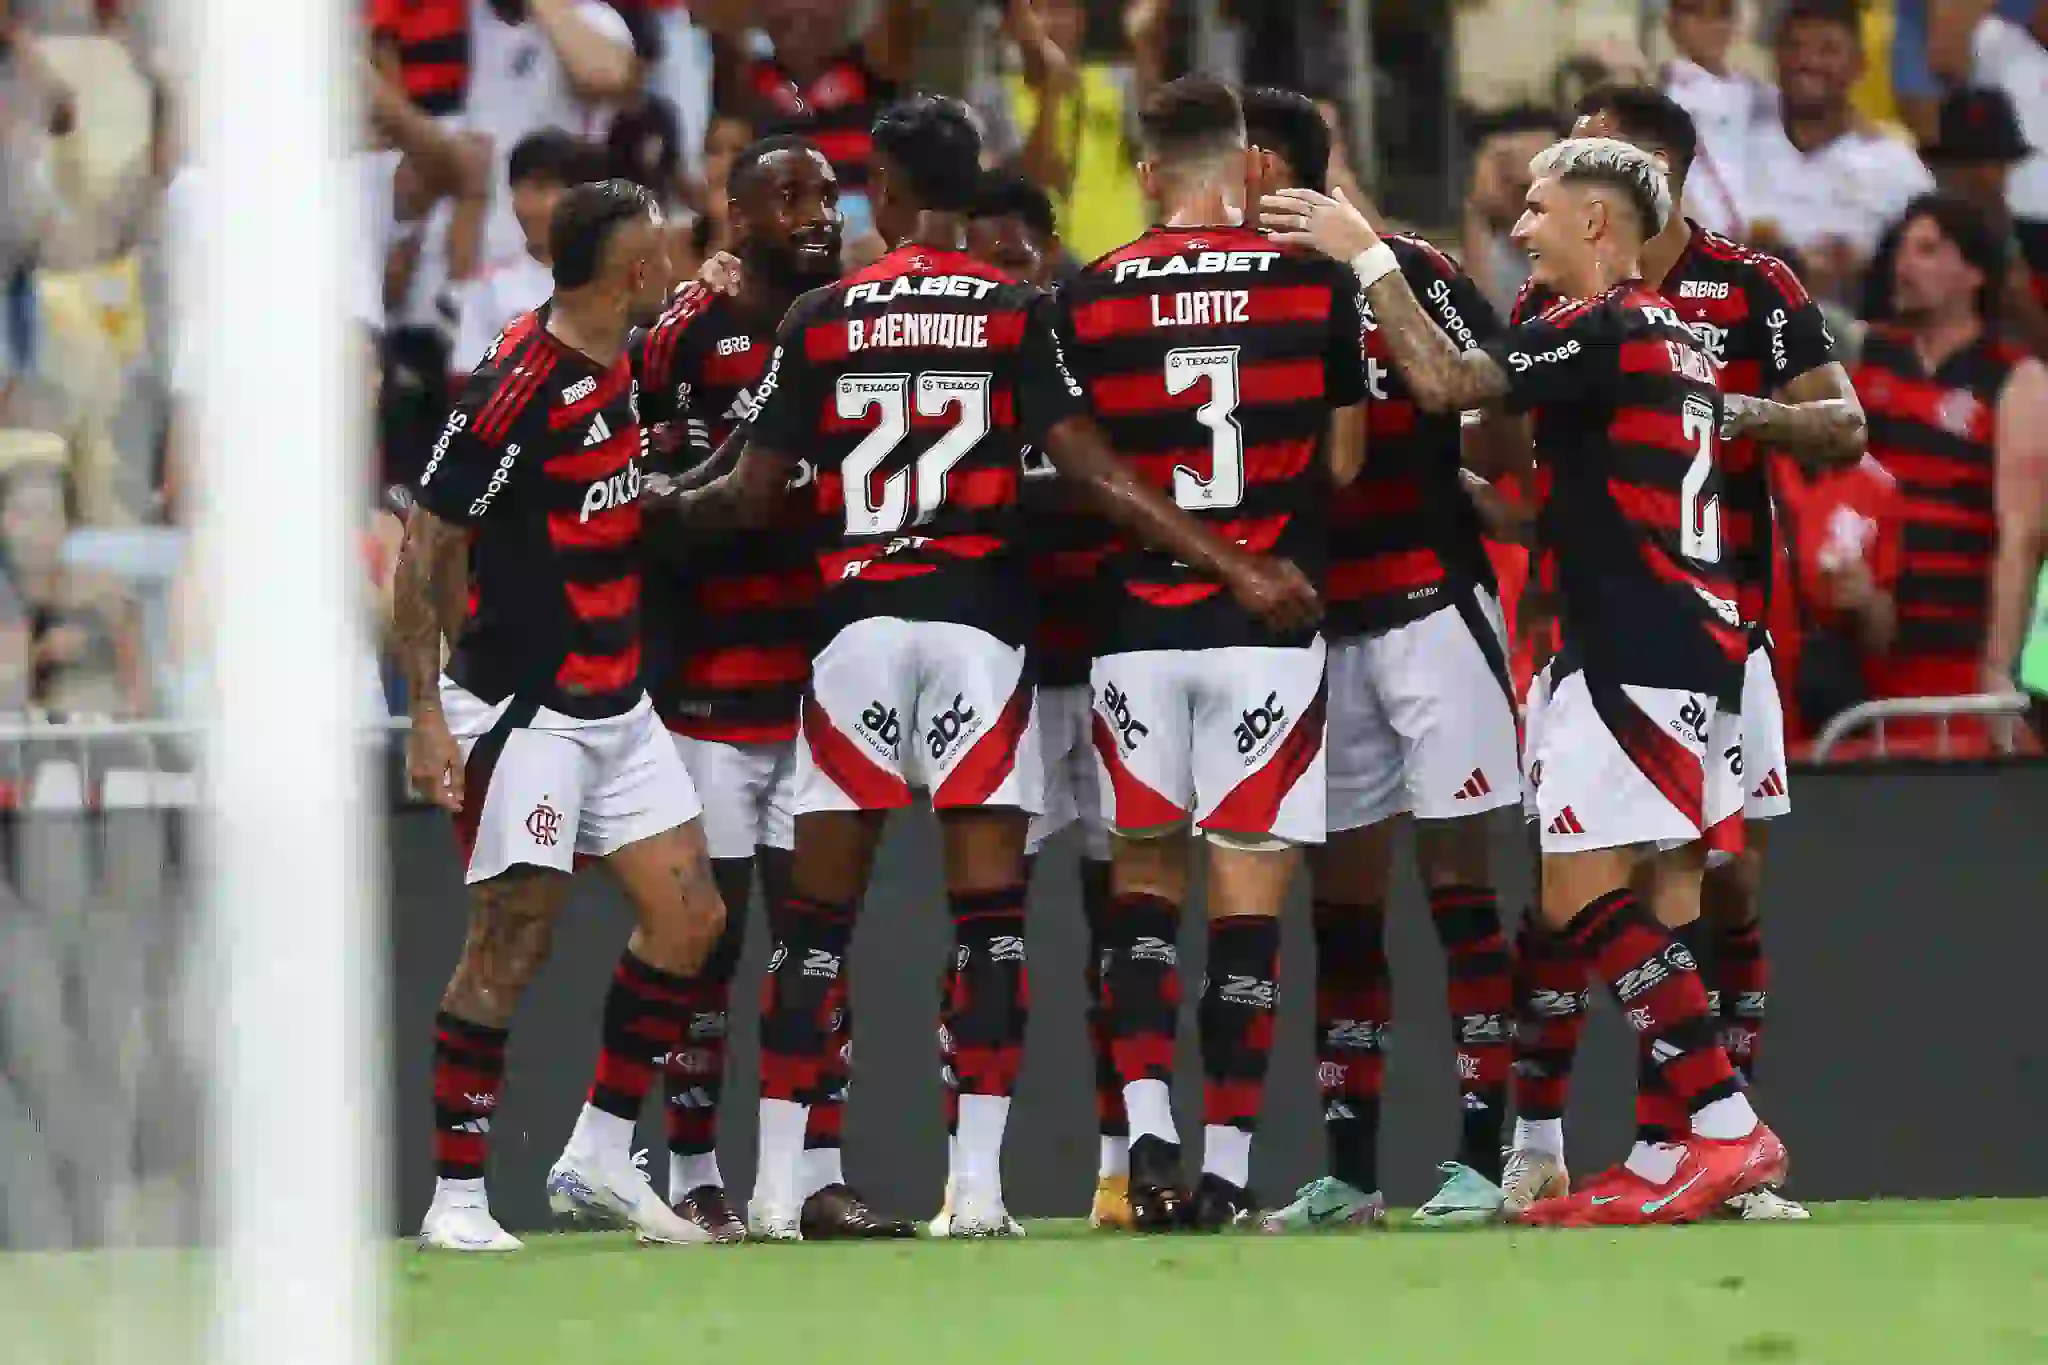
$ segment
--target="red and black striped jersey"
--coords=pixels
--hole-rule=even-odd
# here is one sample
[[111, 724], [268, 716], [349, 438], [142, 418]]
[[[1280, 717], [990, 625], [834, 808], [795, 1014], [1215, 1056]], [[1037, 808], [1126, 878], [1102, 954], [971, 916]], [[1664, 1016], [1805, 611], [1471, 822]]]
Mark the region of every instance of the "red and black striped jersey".
[[1853, 377], [1867, 417], [1869, 452], [1898, 484], [1902, 521], [1900, 572], [1896, 589], [1897, 633], [1892, 655], [1901, 661], [1946, 658], [1974, 661], [1981, 653], [1987, 624], [1989, 583], [1997, 536], [1995, 509], [1995, 415], [2008, 378], [2024, 353], [2000, 341], [1982, 337], [1928, 371], [1907, 330], [1872, 326]]
[[[1429, 614], [1447, 604], [1446, 590], [1493, 581], [1477, 513], [1461, 484], [1461, 415], [1427, 413], [1415, 402], [1367, 305], [1365, 311], [1369, 455], [1354, 482], [1336, 492], [1332, 507], [1324, 634], [1335, 638], [1395, 628]], [[1418, 237], [1387, 235], [1408, 284], [1429, 315], [1461, 349], [1472, 350], [1501, 330], [1497, 314], [1458, 264]]]
[[1016, 645], [1025, 643], [1034, 631], [1018, 541], [1021, 449], [1061, 421], [1086, 412], [1083, 390], [1066, 370], [1049, 298], [961, 252], [911, 244], [798, 301], [781, 326], [768, 373], [759, 386], [750, 441], [792, 460], [804, 455], [815, 461], [814, 497], [821, 525], [821, 639], [848, 621], [884, 616], [971, 625]]
[[640, 701], [640, 488], [642, 443], [636, 383], [626, 355], [606, 369], [548, 334], [545, 308], [519, 317], [502, 332], [469, 379], [419, 479], [418, 498], [438, 518], [470, 528], [471, 610], [447, 670], [451, 679], [491, 704], [513, 694], [573, 717], [594, 719], [627, 712]]
[[1031, 582], [1037, 596], [1038, 630], [1032, 650], [1040, 684], [1052, 687], [1086, 685], [1101, 632], [1103, 595], [1099, 579], [1115, 540], [1114, 528], [1084, 503], [1075, 484], [1062, 478], [1042, 450], [1026, 450], [1021, 500], [1025, 518]]
[[[793, 495], [786, 519], [772, 530], [692, 538], [680, 555], [648, 547], [646, 676], [658, 711], [671, 730], [696, 738], [734, 744], [793, 740], [812, 651], [812, 620], [820, 583], [807, 501]], [[735, 299], [693, 286], [678, 297], [657, 325], [638, 336], [631, 348], [656, 467], [677, 473], [706, 459], [747, 416], [773, 350], [776, 319], [752, 315]], [[809, 483], [807, 461], [792, 482], [793, 490]]]
[[1554, 559], [1561, 601], [1561, 658], [1613, 683], [1707, 691], [1734, 700], [1747, 652], [1747, 634], [1721, 574], [1721, 486], [1716, 460], [1722, 403], [1714, 368], [1689, 327], [1663, 297], [1635, 279], [1591, 299], [1556, 304], [1484, 346], [1506, 375], [1510, 410], [1534, 411], [1536, 457], [1550, 479], [1538, 525], [1539, 547]]
[[[1290, 557], [1319, 587], [1324, 583], [1331, 488], [1325, 454], [1331, 408], [1361, 403], [1367, 394], [1358, 283], [1348, 268], [1320, 256], [1284, 248], [1247, 227], [1157, 228], [1090, 265], [1060, 293], [1071, 360], [1114, 447], [1138, 473], [1215, 531], [1252, 551]], [[1238, 606], [1217, 581], [1150, 549], [1125, 548], [1112, 561], [1121, 589], [1106, 648], [1125, 651], [1287, 644]]]
[[[1820, 309], [1789, 266], [1775, 257], [1694, 225], [1687, 246], [1657, 290], [1693, 332], [1716, 369], [1722, 393], [1769, 397], [1793, 379], [1838, 358], [1836, 346]], [[1725, 566], [1745, 623], [1762, 623], [1767, 611], [1776, 543], [1767, 457], [1755, 439], [1724, 441], [1718, 460], [1723, 479], [1721, 522]], [[1532, 304], [1539, 308], [1555, 300], [1532, 284]]]
[[872, 70], [858, 45], [839, 52], [808, 82], [801, 81], [772, 56], [757, 58], [747, 64], [741, 76], [745, 98], [752, 103], [754, 120], [764, 132], [797, 132], [811, 139], [832, 165], [842, 190], [860, 190], [867, 184], [872, 149], [871, 128], [880, 110], [898, 97], [897, 84]]
[[465, 104], [471, 61], [468, 0], [370, 0], [370, 23], [373, 34], [387, 36], [397, 47], [401, 81], [408, 96], [422, 111], [438, 117], [459, 112]]

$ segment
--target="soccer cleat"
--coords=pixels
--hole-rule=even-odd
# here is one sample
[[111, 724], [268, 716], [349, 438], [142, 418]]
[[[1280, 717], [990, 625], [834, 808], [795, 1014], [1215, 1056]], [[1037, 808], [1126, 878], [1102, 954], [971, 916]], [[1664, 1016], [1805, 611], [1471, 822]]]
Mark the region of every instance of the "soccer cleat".
[[1166, 1232], [1182, 1227], [1189, 1200], [1180, 1175], [1181, 1152], [1178, 1145], [1153, 1136], [1144, 1136], [1134, 1141], [1130, 1148], [1129, 1198], [1134, 1230], [1141, 1232]]
[[1248, 1191], [1211, 1172], [1204, 1172], [1197, 1183], [1187, 1214], [1188, 1226], [1196, 1231], [1215, 1232], [1248, 1225], [1256, 1214], [1255, 1202]]
[[695, 1245], [711, 1242], [709, 1232], [677, 1215], [652, 1188], [639, 1155], [625, 1161], [608, 1161], [600, 1154], [566, 1150], [549, 1172], [546, 1185], [550, 1207], [557, 1216], [604, 1225], [632, 1226], [642, 1244]]
[[1089, 1218], [1090, 1227], [1097, 1229], [1131, 1230], [1133, 1226], [1131, 1207], [1129, 1177], [1122, 1175], [1103, 1175], [1098, 1177]]
[[1385, 1200], [1380, 1192], [1365, 1192], [1333, 1176], [1323, 1176], [1299, 1188], [1293, 1201], [1279, 1209], [1266, 1213], [1259, 1223], [1263, 1233], [1276, 1234], [1342, 1229], [1373, 1228], [1384, 1226], [1386, 1215]]
[[926, 1229], [928, 1236], [935, 1238], [945, 1238], [949, 1235], [954, 1201], [952, 1179], [949, 1177], [946, 1183], [941, 1209], [928, 1223]]
[[1692, 1135], [1683, 1142], [1686, 1153], [1666, 1200], [1671, 1216], [1660, 1221], [1691, 1222], [1709, 1218], [1720, 1205], [1760, 1187], [1781, 1182], [1789, 1170], [1789, 1157], [1781, 1141], [1767, 1125], [1759, 1122], [1751, 1133], [1741, 1139], [1719, 1140]]
[[727, 1193], [720, 1185], [705, 1184], [690, 1191], [672, 1207], [679, 1216], [704, 1229], [715, 1243], [728, 1244], [744, 1241], [746, 1234], [745, 1225], [732, 1208]]
[[1444, 1228], [1466, 1226], [1495, 1222], [1501, 1217], [1505, 1196], [1503, 1189], [1470, 1167], [1458, 1162], [1443, 1162], [1438, 1169], [1446, 1178], [1437, 1193], [1417, 1209], [1411, 1220], [1413, 1225], [1424, 1228]]
[[1760, 1186], [1724, 1202], [1713, 1216], [1722, 1220], [1757, 1221], [1802, 1221], [1811, 1219], [1811, 1213], [1806, 1207], [1781, 1195], [1765, 1186]]
[[956, 1202], [948, 1221], [946, 1237], [960, 1239], [999, 1238], [1020, 1238], [1025, 1236], [1023, 1226], [1008, 1214], [999, 1197], [978, 1198], [964, 1194]]
[[1511, 1218], [1519, 1215], [1538, 1202], [1563, 1197], [1571, 1192], [1571, 1181], [1562, 1157], [1534, 1148], [1515, 1148], [1508, 1153], [1503, 1164], [1503, 1213]]
[[799, 1217], [804, 1240], [888, 1240], [913, 1238], [916, 1234], [915, 1224], [907, 1220], [886, 1219], [877, 1215], [854, 1189], [843, 1183], [833, 1183], [820, 1188], [803, 1201]]
[[769, 1205], [757, 1199], [751, 1199], [748, 1204], [746, 1225], [749, 1239], [768, 1241], [796, 1242], [803, 1240], [800, 1211], [794, 1207]]
[[1537, 1201], [1509, 1218], [1526, 1226], [1572, 1228], [1638, 1225], [1668, 1220], [1654, 1217], [1661, 1210], [1660, 1195], [1671, 1186], [1658, 1187], [1624, 1166], [1616, 1166], [1596, 1174], [1572, 1192]]
[[522, 1249], [523, 1243], [500, 1226], [490, 1212], [487, 1202], [479, 1197], [474, 1202], [438, 1195], [426, 1214], [418, 1239], [420, 1249], [470, 1253], [505, 1253]]

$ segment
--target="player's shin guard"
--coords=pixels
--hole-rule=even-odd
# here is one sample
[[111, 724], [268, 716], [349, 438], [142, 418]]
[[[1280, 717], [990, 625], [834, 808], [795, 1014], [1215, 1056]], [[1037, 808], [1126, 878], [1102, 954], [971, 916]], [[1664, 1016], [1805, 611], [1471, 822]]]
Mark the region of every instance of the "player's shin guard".
[[1278, 919], [1266, 916], [1236, 916], [1211, 922], [1205, 988], [1197, 1011], [1204, 1072], [1204, 1170], [1243, 1190], [1249, 1183], [1249, 1147], [1260, 1116], [1274, 1032], [1280, 935]]
[[[1518, 1118], [1516, 1146], [1537, 1145], [1562, 1157], [1562, 1120], [1569, 1098], [1571, 1077], [1587, 1015], [1589, 973], [1568, 940], [1542, 925], [1539, 912], [1532, 908], [1525, 915], [1516, 941], [1514, 971], [1516, 1018], [1513, 1039], [1513, 1095]], [[1525, 1139], [1547, 1135], [1549, 1142], [1531, 1143]]]
[[1168, 1095], [1181, 996], [1177, 944], [1180, 908], [1161, 898], [1144, 894], [1125, 894], [1112, 899], [1106, 936], [1108, 949], [1103, 985], [1112, 1033], [1112, 1051], [1123, 1085], [1132, 1142], [1146, 1135], [1177, 1144]]
[[818, 1099], [826, 1065], [834, 1013], [839, 1006], [842, 968], [853, 925], [852, 905], [829, 904], [792, 896], [776, 917], [777, 941], [771, 953], [763, 990], [760, 1030], [762, 1099], [809, 1105]]
[[689, 1012], [681, 1044], [668, 1054], [663, 1070], [667, 1138], [671, 1161], [670, 1195], [673, 1199], [705, 1184], [723, 1185], [716, 1164], [718, 1119], [725, 1075], [731, 984], [744, 943], [745, 916], [743, 910], [727, 915], [725, 929], [701, 971], [689, 983]]
[[1020, 1062], [1028, 1008], [1028, 980], [1024, 933], [1024, 887], [1016, 886], [996, 891], [950, 897], [955, 926], [954, 970], [945, 1013], [945, 1026], [952, 1039], [955, 1073], [961, 1095], [1009, 1096], [1013, 1091]]
[[1316, 1022], [1318, 1078], [1332, 1176], [1366, 1193], [1378, 1191], [1377, 1147], [1384, 1068], [1384, 1048], [1392, 1010], [1390, 975], [1384, 947], [1384, 918], [1380, 907], [1318, 901], [1313, 908], [1317, 957]]
[[470, 1023], [446, 1012], [437, 1013], [433, 1070], [436, 1171], [442, 1180], [482, 1180], [485, 1174], [489, 1127], [500, 1096], [505, 1065], [507, 1030]]
[[1563, 931], [1596, 976], [1607, 982], [1641, 1046], [1646, 1047], [1670, 1096], [1689, 1114], [1740, 1094], [1740, 1084], [1719, 1042], [1695, 959], [1637, 900], [1632, 890], [1622, 889], [1601, 897], [1584, 908]]
[[605, 1000], [602, 1021], [602, 1049], [588, 1099], [590, 1108], [623, 1121], [631, 1130], [654, 1079], [657, 1060], [679, 1047], [695, 999], [689, 979], [651, 967], [628, 950], [621, 957]]
[[1724, 1044], [1734, 1065], [1746, 1080], [1754, 1081], [1759, 1060], [1767, 1010], [1769, 972], [1758, 920], [1752, 919], [1740, 924], [1718, 924], [1715, 936], [1714, 974], [1719, 991]]
[[1461, 1103], [1461, 1138], [1458, 1160], [1493, 1182], [1500, 1181], [1501, 1145], [1506, 1116], [1514, 996], [1512, 967], [1494, 890], [1483, 887], [1434, 887], [1429, 894], [1433, 922], [1446, 958], [1447, 994]]

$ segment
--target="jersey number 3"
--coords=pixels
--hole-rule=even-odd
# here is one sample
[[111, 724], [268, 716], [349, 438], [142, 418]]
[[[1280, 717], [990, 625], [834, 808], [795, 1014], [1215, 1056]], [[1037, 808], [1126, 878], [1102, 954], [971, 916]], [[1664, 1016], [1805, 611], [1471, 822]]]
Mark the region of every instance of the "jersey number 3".
[[1239, 347], [1179, 348], [1168, 352], [1165, 359], [1165, 386], [1168, 396], [1179, 396], [1205, 377], [1210, 383], [1208, 399], [1194, 413], [1196, 420], [1210, 431], [1211, 462], [1207, 478], [1183, 464], [1173, 470], [1173, 491], [1176, 504], [1187, 510], [1236, 508], [1245, 495], [1244, 441], [1235, 414], [1240, 402]]
[[[836, 382], [835, 407], [838, 418], [856, 423], [879, 411], [878, 423], [845, 458], [841, 467], [846, 509], [847, 536], [889, 535], [931, 520], [946, 503], [948, 472], [991, 430], [991, 373], [927, 373], [918, 375], [844, 375]], [[958, 420], [911, 463], [884, 476], [876, 488], [875, 475], [909, 434], [913, 416], [937, 419], [957, 408]]]

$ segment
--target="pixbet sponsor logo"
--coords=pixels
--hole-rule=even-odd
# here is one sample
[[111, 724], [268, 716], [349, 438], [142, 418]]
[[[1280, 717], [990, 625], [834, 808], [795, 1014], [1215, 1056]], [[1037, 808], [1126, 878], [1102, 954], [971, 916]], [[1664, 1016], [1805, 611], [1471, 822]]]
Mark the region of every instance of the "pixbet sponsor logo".
[[642, 480], [637, 461], [629, 461], [625, 468], [618, 473], [592, 483], [587, 487], [582, 500], [579, 523], [587, 522], [591, 516], [638, 502]]

